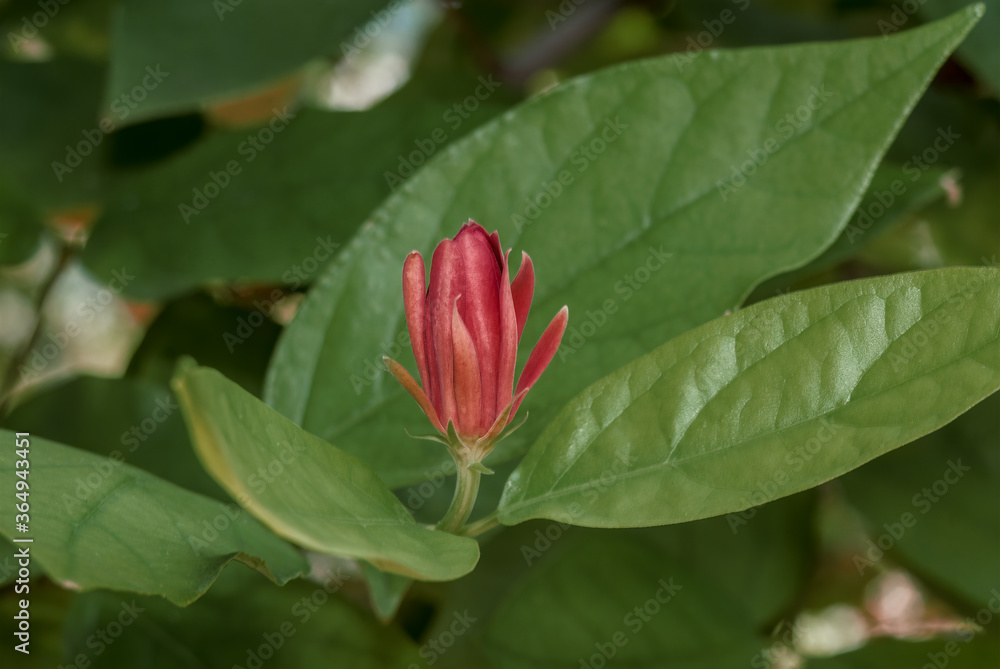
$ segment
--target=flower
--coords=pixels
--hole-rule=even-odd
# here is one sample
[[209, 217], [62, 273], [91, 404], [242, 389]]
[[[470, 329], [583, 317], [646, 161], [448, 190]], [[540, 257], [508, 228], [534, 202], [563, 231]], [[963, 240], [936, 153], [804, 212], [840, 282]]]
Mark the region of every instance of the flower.
[[425, 286], [425, 266], [420, 252], [412, 251], [404, 261], [402, 285], [407, 324], [420, 378], [420, 386], [400, 363], [385, 357], [387, 368], [414, 399], [446, 442], [456, 447], [455, 436], [468, 448], [475, 448], [484, 457], [513, 418], [526, 393], [539, 378], [558, 350], [568, 319], [568, 307], [562, 307], [545, 330], [530, 355], [515, 387], [514, 380], [517, 348], [528, 316], [534, 288], [534, 271], [530, 257], [523, 252], [520, 268], [512, 283], [509, 277], [508, 252], [503, 252], [497, 231], [490, 233], [470, 219], [453, 239], [444, 239], [433, 252], [429, 284]]

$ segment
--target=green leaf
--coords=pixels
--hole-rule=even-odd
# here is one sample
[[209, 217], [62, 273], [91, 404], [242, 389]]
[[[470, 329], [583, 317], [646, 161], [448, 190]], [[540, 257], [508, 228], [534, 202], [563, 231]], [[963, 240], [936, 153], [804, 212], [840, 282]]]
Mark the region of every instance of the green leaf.
[[[362, 112], [332, 112], [310, 109], [288, 111], [294, 118], [266, 145], [256, 140], [257, 128], [221, 132], [174, 158], [123, 178], [87, 245], [82, 260], [98, 277], [128, 261], [144, 268], [126, 288], [128, 295], [156, 300], [214, 281], [282, 282], [297, 288], [314, 281], [320, 269], [397, 183], [401, 157], [415, 151], [422, 162], [427, 155], [414, 142], [440, 150], [442, 142], [471, 129], [500, 111], [500, 103], [489, 100], [465, 121], [449, 110], [456, 101], [446, 94], [429, 93], [421, 82], [414, 82], [373, 109]], [[265, 309], [278, 299], [262, 299]], [[473, 91], [478, 84], [472, 80], [467, 90]]]
[[548, 427], [508, 481], [500, 507], [500, 520], [507, 525], [542, 516], [586, 526], [615, 527], [668, 524], [737, 511], [817, 485], [943, 426], [1000, 387], [1000, 269], [954, 268], [846, 282], [764, 301], [690, 331], [616, 371], [577, 396]]
[[114, 457], [183, 488], [225, 502], [231, 500], [206, 473], [192, 450], [176, 399], [166, 384], [140, 379], [113, 379], [93, 377], [79, 377], [45, 390], [18, 405], [2, 423], [8, 429], [29, 433], [106, 457]]
[[[189, 669], [193, 667], [346, 667], [366, 669], [404, 668], [418, 661], [415, 645], [399, 630], [382, 626], [373, 617], [357, 609], [336, 592], [340, 584], [333, 582], [326, 586], [300, 580], [280, 588], [248, 579], [244, 570], [233, 568], [225, 570], [214, 587], [200, 600], [184, 610], [153, 598], [124, 598], [113, 593], [90, 593], [77, 597], [69, 611], [65, 627], [66, 657], [73, 658], [82, 653], [91, 663], [87, 669], [113, 669], [138, 665], [148, 669]], [[117, 625], [122, 625], [124, 632], [107, 644], [101, 640], [110, 638]]]
[[[989, 591], [999, 586], [995, 557], [1000, 554], [1000, 508], [995, 503], [1000, 483], [1000, 456], [997, 419], [1000, 414], [1000, 395], [993, 395], [945, 427], [925, 437], [901, 452], [889, 454], [844, 477], [842, 483], [848, 500], [863, 513], [870, 527], [872, 540], [890, 547], [891, 554], [930, 583], [957, 595], [966, 606], [983, 608], [994, 595]], [[874, 552], [875, 562], [855, 562], [860, 571], [874, 570], [880, 553]], [[872, 557], [864, 553], [858, 557], [870, 561]]]
[[[409, 485], [444, 463], [444, 452], [414, 447], [402, 430], [422, 431], [427, 421], [390, 375], [381, 373], [381, 356], [401, 353], [400, 362], [415, 370], [406, 342], [400, 280], [403, 258], [414, 248], [426, 254], [470, 217], [499, 232], [503, 242], [531, 253], [537, 274], [535, 300], [524, 334], [520, 362], [562, 304], [570, 305], [570, 322], [562, 350], [524, 403], [531, 416], [524, 428], [501, 445], [508, 457], [531, 442], [565, 402], [591, 383], [666, 340], [734, 308], [760, 280], [808, 262], [834, 241], [856, 206], [879, 159], [935, 70], [979, 17], [972, 9], [942, 22], [887, 39], [701, 54], [690, 60], [675, 56], [630, 63], [569, 81], [525, 103], [439, 154], [381, 207], [319, 279], [279, 342], [265, 385], [265, 401], [309, 431], [339, 444], [371, 465], [390, 487]], [[752, 173], [742, 188], [723, 189], [744, 162]], [[790, 123], [797, 112], [806, 118], [796, 130]], [[759, 168], [748, 155], [767, 156]], [[500, 449], [486, 464], [491, 465], [506, 454]]]
[[[235, 559], [251, 565], [279, 584], [301, 575], [308, 565], [299, 553], [232, 504], [226, 505], [187, 491], [115, 459], [102, 457], [40, 438], [30, 438], [29, 488], [30, 520], [28, 533], [15, 532], [13, 512], [0, 516], [0, 532], [8, 538], [31, 537], [31, 555], [51, 578], [80, 589], [108, 588], [163, 596], [181, 606], [194, 601], [211, 585], [225, 565]], [[15, 483], [15, 433], [0, 429], [0, 475], [5, 490], [13, 491]]]
[[[231, 1], [178, 0], [167, 4], [151, 0], [125, 0], [118, 5], [112, 25], [112, 55], [106, 104], [113, 107], [116, 100], [136, 100], [128, 118], [129, 122], [196, 108], [204, 102], [244, 91], [279, 78], [312, 59], [329, 54], [343, 55], [342, 41], [357, 51], [355, 28], [365, 37], [363, 30], [373, 15], [386, 4], [385, 0], [365, 0], [361, 2], [329, 2], [322, 0], [261, 0], [250, 4]], [[142, 88], [144, 80], [154, 85], [142, 99], [129, 94], [134, 88]], [[147, 66], [162, 73], [158, 84], [149, 78]]]
[[385, 572], [366, 562], [361, 562], [364, 575], [369, 587], [371, 602], [378, 617], [385, 622], [391, 620], [394, 616], [412, 583], [412, 579], [396, 574]]
[[314, 551], [363, 559], [384, 570], [426, 580], [449, 580], [471, 572], [479, 557], [478, 544], [472, 539], [435, 531], [416, 524], [409, 512], [363, 462], [306, 432], [212, 369], [182, 364], [173, 384], [182, 406], [197, 451], [206, 468], [227, 491], [278, 534]]
[[905, 216], [923, 207], [944, 195], [943, 180], [947, 178], [954, 179], [956, 175], [939, 168], [931, 167], [919, 173], [895, 164], [883, 164], [876, 171], [865, 195], [847, 226], [834, 242], [818, 257], [806, 265], [791, 272], [773, 277], [757, 286], [747, 302], [754, 302], [786, 292], [798, 281], [814, 276], [837, 265], [855, 255], [860, 249], [880, 236]]

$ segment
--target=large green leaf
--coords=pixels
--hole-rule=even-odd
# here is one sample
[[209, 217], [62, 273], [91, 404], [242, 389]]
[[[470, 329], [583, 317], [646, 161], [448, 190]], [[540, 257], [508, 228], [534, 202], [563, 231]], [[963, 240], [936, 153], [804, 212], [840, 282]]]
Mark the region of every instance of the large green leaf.
[[109, 106], [149, 80], [147, 67], [161, 70], [163, 79], [155, 88], [138, 100], [139, 104], [129, 117], [129, 121], [195, 108], [204, 102], [246, 90], [284, 75], [313, 58], [329, 53], [341, 54], [341, 39], [354, 46], [356, 28], [364, 38], [363, 30], [374, 12], [387, 3], [383, 0], [365, 0], [361, 2], [332, 2], [321, 0], [260, 0], [256, 2], [186, 0], [164, 3], [153, 0], [125, 0], [116, 7], [112, 28], [112, 60], [106, 102]]
[[509, 479], [500, 507], [500, 519], [507, 525], [542, 516], [586, 526], [617, 527], [674, 523], [741, 510], [827, 481], [946, 424], [1000, 387], [1000, 269], [954, 268], [846, 282], [767, 300], [690, 331], [594, 384], [573, 400], [551, 423]]
[[892, 453], [844, 477], [842, 481], [848, 500], [864, 514], [871, 528], [871, 538], [877, 545], [856, 556], [855, 566], [863, 573], [873, 573], [882, 558], [882, 547], [930, 582], [953, 593], [967, 606], [982, 607], [994, 596], [989, 591], [1000, 586], [995, 557], [1000, 554], [1000, 506], [996, 504], [1000, 482], [1000, 434], [1000, 395], [993, 395], [949, 425], [917, 442], [902, 452]]
[[[529, 423], [501, 446], [515, 451], [527, 445], [569, 398], [597, 379], [678, 334], [733, 309], [759, 280], [810, 261], [835, 239], [861, 195], [881, 155], [936, 68], [977, 20], [978, 11], [970, 10], [938, 23], [887, 39], [701, 54], [692, 59], [669, 57], [626, 64], [570, 81], [528, 102], [442, 152], [384, 203], [316, 284], [278, 345], [266, 382], [265, 400], [304, 428], [366, 460], [390, 486], [408, 485], [445, 463], [445, 452], [417, 446], [403, 436], [404, 427], [419, 431], [427, 422], [389, 375], [378, 372], [385, 351], [412, 366], [412, 356], [398, 342], [405, 329], [400, 283], [402, 261], [412, 248], [428, 253], [470, 216], [533, 256], [537, 277], [535, 301], [525, 332], [521, 361], [559, 306], [570, 305], [570, 326], [561, 352], [526, 401]], [[741, 188], [723, 189], [744, 164], [750, 176]]]
[[[183, 606], [196, 599], [209, 587], [228, 562], [237, 559], [257, 568], [279, 584], [303, 574], [308, 565], [298, 552], [239, 509], [187, 491], [122, 462], [120, 458], [106, 458], [32, 436], [29, 451], [29, 532], [15, 532], [13, 512], [0, 517], [0, 533], [9, 538], [32, 537], [31, 555], [52, 578], [83, 590], [108, 588], [163, 596]], [[13, 500], [16, 475], [15, 433], [0, 429], [0, 475]]]
[[[84, 262], [98, 277], [127, 261], [143, 266], [126, 291], [138, 297], [159, 299], [211, 281], [283, 282], [298, 287], [313, 281], [318, 271], [397, 183], [385, 174], [397, 173], [403, 157], [414, 151], [421, 162], [449, 140], [493, 116], [502, 106], [491, 98], [464, 121], [450, 107], [458, 100], [447, 93], [431, 92], [418, 81], [383, 103], [365, 112], [332, 112], [313, 109], [287, 110], [294, 118], [266, 144], [256, 139], [258, 128], [235, 130], [217, 134], [191, 150], [122, 179], [83, 254]], [[473, 79], [467, 87], [455, 85], [463, 97], [481, 85]], [[263, 299], [265, 311], [276, 300]]]
[[[400, 630], [386, 627], [348, 602], [337, 592], [344, 584], [335, 579], [323, 585], [299, 580], [280, 589], [266, 583], [256, 583], [236, 568], [227, 569], [206, 596], [184, 610], [153, 598], [121, 597], [111, 593], [89, 593], [78, 597], [70, 608], [64, 628], [67, 659], [82, 654], [92, 662], [88, 669], [114, 669], [135, 665], [150, 669], [183, 669], [217, 667], [249, 667], [276, 666], [291, 669], [315, 667], [350, 667], [354, 669], [404, 669], [418, 660], [415, 646]], [[103, 634], [114, 643], [105, 643], [99, 633], [115, 627], [116, 621], [126, 629], [116, 638]]]
[[362, 461], [309, 434], [214, 370], [184, 364], [174, 381], [195, 446], [207, 469], [225, 489], [278, 534], [315, 551], [363, 559], [384, 570], [426, 580], [449, 580], [471, 572], [479, 557], [478, 544], [472, 539], [435, 531], [417, 524], [407, 510]]

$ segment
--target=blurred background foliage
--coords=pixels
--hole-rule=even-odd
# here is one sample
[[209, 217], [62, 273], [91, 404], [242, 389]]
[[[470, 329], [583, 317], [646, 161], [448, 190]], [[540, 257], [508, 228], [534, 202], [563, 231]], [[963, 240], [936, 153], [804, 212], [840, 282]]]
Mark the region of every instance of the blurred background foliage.
[[[167, 383], [178, 357], [189, 354], [258, 395], [275, 341], [319, 268], [392, 190], [386, 173], [405, 175], [400, 156], [439, 127], [447, 131], [435, 152], [513, 105], [572, 76], [634, 59], [689, 50], [726, 9], [738, 8], [742, 17], [711, 40], [713, 47], [737, 48], [869, 36], [915, 27], [964, 5], [952, 0], [757, 0], [433, 2], [413, 0], [391, 14], [376, 0], [354, 2], [214, 0], [219, 21], [204, 22], [194, 0], [0, 0], [0, 358], [3, 425], [104, 455], [137, 438], [141, 444], [125, 460], [191, 490], [225, 501], [226, 496], [197, 464], [179, 413], [143, 428], [157, 403], [173, 403]], [[554, 667], [615, 632], [614, 622], [666, 572], [685, 584], [677, 602], [617, 658], [631, 666], [657, 666], [664, 655], [690, 657], [684, 666], [873, 667], [921, 665], [957, 639], [950, 667], [996, 667], [1000, 659], [996, 615], [969, 624], [967, 617], [1000, 605], [999, 404], [994, 396], [944, 429], [824, 487], [733, 517], [644, 530], [597, 531], [533, 522], [488, 536], [478, 570], [455, 583], [414, 585], [390, 623], [378, 620], [357, 565], [316, 562], [313, 578], [279, 588], [235, 564], [201, 600], [182, 610], [160, 599], [105, 592], [77, 594], [42, 579], [32, 592], [35, 652], [16, 666], [56, 667], [82, 654], [96, 666], [241, 666], [289, 620], [297, 632], [273, 652], [281, 666], [399, 666], [429, 661], [433, 641], [451, 640], [439, 666]], [[992, 1], [983, 20], [940, 72], [905, 124], [844, 236], [810, 266], [765, 282], [748, 301], [838, 280], [954, 265], [997, 265], [1000, 177], [1000, 3]], [[908, 495], [934, 483], [959, 458], [973, 468], [904, 538], [873, 560], [870, 545], [917, 505]], [[446, 111], [464, 100], [482, 77], [500, 86], [453, 127]], [[434, 520], [447, 504], [452, 484], [444, 480], [416, 511], [419, 519]], [[113, 644], [93, 638], [112, 629], [129, 606], [144, 609]], [[505, 470], [484, 484], [482, 508], [496, 506]], [[919, 174], [913, 186], [887, 204], [885, 193], [894, 178]], [[930, 161], [927, 153], [941, 128], [958, 138]], [[237, 154], [243, 172], [211, 195]], [[447, 636], [462, 612], [476, 619], [462, 634]], [[696, 650], [722, 646], [725, 654], [704, 665]], [[326, 590], [316, 584], [333, 572], [347, 574]], [[11, 560], [0, 565], [0, 581], [12, 580]], [[1, 595], [5, 612], [15, 596], [8, 585]], [[179, 203], [196, 209], [185, 222]], [[879, 204], [889, 213], [866, 217]]]

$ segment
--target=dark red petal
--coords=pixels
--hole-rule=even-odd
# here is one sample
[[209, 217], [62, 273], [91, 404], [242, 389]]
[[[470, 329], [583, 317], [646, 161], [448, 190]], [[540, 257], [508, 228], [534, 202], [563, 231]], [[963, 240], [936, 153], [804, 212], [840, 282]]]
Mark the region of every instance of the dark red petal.
[[489, 235], [489, 239], [496, 258], [498, 263], [502, 263], [504, 260], [504, 254], [499, 238], [498, 232], [495, 231]]
[[532, 300], [535, 280], [533, 267], [533, 263], [527, 253], [522, 252], [522, 262], [511, 286], [512, 297], [518, 325], [517, 338], [519, 343], [528, 315]]
[[491, 412], [494, 419], [511, 401], [513, 390], [519, 333], [514, 302], [512, 296], [509, 274], [508, 252], [503, 264], [503, 272], [500, 283], [500, 355], [497, 380], [496, 402]]
[[477, 437], [481, 434], [480, 423], [482, 404], [482, 385], [480, 366], [473, 339], [459, 313], [458, 303], [466, 298], [462, 297], [456, 300], [452, 316], [452, 335], [454, 354], [454, 389], [458, 415], [457, 428], [460, 435]]
[[424, 329], [425, 325], [426, 290], [424, 258], [416, 251], [412, 251], [407, 257], [404, 263], [403, 274], [403, 296], [408, 330], [413, 351], [422, 385], [425, 391], [430, 387], [430, 378], [428, 367]]
[[[500, 361], [501, 335], [500, 301], [502, 264], [498, 262], [489, 236], [481, 226], [469, 224], [463, 227], [454, 242], [460, 253], [463, 284], [461, 291], [463, 296], [458, 307], [458, 311], [471, 336], [478, 360], [481, 377], [481, 396], [482, 406], [479, 415], [488, 414], [487, 422], [491, 423], [496, 411], [498, 370]], [[462, 425], [467, 431], [472, 426]]]
[[447, 435], [439, 419], [436, 411], [427, 396], [424, 392], [405, 368], [397, 362], [387, 357], [383, 357], [383, 360], [390, 372], [403, 387], [416, 401], [422, 410], [429, 419], [436, 430], [445, 435]]
[[457, 246], [452, 240], [445, 239], [436, 247], [432, 259], [425, 314], [425, 347], [431, 384], [428, 395], [443, 425], [457, 418], [454, 387], [452, 332], [451, 322], [455, 299], [461, 290], [462, 278], [460, 255]]
[[[515, 395], [519, 395], [533, 386], [551, 361], [558, 349], [568, 321], [568, 307], [564, 306], [556, 315], [544, 331], [535, 347], [531, 352], [519, 379], [515, 391]], [[513, 418], [520, 404], [521, 399], [517, 399], [509, 419]]]

